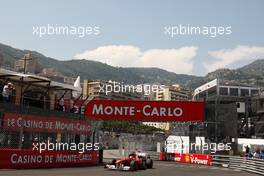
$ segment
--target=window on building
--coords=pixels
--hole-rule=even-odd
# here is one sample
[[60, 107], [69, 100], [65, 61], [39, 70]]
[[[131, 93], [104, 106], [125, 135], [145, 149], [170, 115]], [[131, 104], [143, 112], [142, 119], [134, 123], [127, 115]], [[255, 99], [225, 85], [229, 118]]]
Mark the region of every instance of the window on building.
[[238, 90], [238, 88], [230, 88], [230, 96], [238, 96], [239, 95]]
[[249, 96], [249, 89], [241, 89], [241, 96]]
[[206, 94], [207, 93], [203, 92], [199, 94], [199, 98], [202, 99], [206, 98]]
[[228, 88], [220, 87], [219, 91], [220, 95], [228, 95]]
[[264, 100], [260, 100], [259, 102], [260, 108], [263, 108], [264, 106]]
[[208, 95], [209, 97], [212, 96], [216, 95], [217, 93], [216, 87], [212, 88], [208, 90]]
[[251, 91], [251, 95], [254, 96], [259, 95], [259, 90], [257, 89], [252, 89]]

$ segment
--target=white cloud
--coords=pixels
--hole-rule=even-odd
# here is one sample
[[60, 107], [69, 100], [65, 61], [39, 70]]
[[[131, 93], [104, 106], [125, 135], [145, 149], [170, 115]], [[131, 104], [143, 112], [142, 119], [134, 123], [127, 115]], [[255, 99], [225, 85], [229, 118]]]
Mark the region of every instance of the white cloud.
[[143, 51], [139, 48], [134, 46], [124, 45], [111, 45], [99, 47], [93, 50], [89, 50], [79, 54], [75, 54], [75, 59], [84, 59], [97, 61], [109, 64], [109, 65], [125, 67], [156, 67], [160, 68], [177, 73], [188, 74], [192, 73], [193, 67], [193, 59], [196, 55], [197, 47], [185, 47], [174, 49], [152, 49]]
[[259, 58], [264, 57], [264, 47], [250, 46], [237, 46], [236, 48], [232, 49], [223, 49], [215, 51], [208, 52], [211, 56], [218, 59], [211, 63], [204, 63], [204, 66], [208, 72], [209, 72], [213, 71], [217, 69], [226, 67], [232, 64], [234, 64], [240, 61], [247, 60], [253, 60]]

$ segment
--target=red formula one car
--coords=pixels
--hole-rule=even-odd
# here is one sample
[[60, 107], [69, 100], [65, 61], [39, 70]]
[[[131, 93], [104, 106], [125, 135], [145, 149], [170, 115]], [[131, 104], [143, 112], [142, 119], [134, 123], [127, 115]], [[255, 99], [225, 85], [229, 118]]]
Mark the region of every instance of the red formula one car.
[[133, 153], [128, 156], [130, 157], [122, 158], [117, 160], [115, 159], [110, 163], [105, 165], [105, 169], [106, 168], [113, 170], [135, 171], [139, 169], [148, 169], [153, 168], [153, 161], [148, 154], [144, 153], [139, 153], [137, 154]]

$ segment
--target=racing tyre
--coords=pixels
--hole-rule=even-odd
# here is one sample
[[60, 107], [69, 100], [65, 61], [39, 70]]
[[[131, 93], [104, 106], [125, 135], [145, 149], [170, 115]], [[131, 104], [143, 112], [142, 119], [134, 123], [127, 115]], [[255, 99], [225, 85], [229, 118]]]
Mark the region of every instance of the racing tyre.
[[138, 168], [138, 167], [137, 163], [133, 160], [130, 162], [130, 167], [132, 171], [136, 171]]
[[149, 158], [146, 160], [146, 165], [148, 169], [152, 169], [153, 167], [153, 160]]
[[147, 167], [146, 161], [142, 161], [141, 168], [142, 169], [144, 170], [148, 168]]

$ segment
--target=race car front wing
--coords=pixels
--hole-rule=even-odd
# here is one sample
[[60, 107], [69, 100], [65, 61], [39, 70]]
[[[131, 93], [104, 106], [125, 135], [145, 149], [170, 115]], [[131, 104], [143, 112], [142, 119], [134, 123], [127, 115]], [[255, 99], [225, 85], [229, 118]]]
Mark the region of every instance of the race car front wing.
[[123, 164], [119, 165], [114, 165], [108, 164], [104, 166], [106, 167], [105, 168], [112, 170], [118, 170], [129, 171], [130, 169], [130, 167], [128, 166], [124, 166]]

